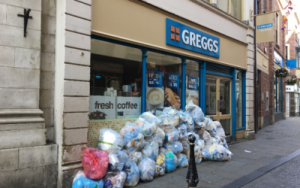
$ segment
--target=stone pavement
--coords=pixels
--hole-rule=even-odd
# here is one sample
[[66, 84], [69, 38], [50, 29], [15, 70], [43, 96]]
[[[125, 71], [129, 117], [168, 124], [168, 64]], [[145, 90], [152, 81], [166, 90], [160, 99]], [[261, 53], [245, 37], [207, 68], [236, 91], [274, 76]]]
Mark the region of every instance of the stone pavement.
[[[217, 188], [222, 187], [259, 169], [292, 153], [300, 148], [300, 144], [299, 140], [300, 134], [300, 117], [291, 117], [285, 120], [282, 120], [273, 125], [268, 126], [257, 133], [255, 140], [237, 143], [229, 146], [231, 152], [234, 154], [231, 161], [225, 162], [209, 161], [205, 161], [197, 165], [199, 180], [198, 187], [205, 188]], [[182, 169], [177, 169], [174, 173], [169, 173], [164, 176], [156, 178], [151, 182], [147, 183], [139, 183], [138, 188], [182, 188], [187, 186], [185, 179], [187, 171], [187, 167]], [[244, 150], [251, 151], [251, 153], [244, 152], [246, 151]]]
[[300, 186], [300, 155], [297, 156], [297, 157], [293, 159], [279, 167], [264, 175], [250, 183], [242, 187], [243, 188], [295, 188], [299, 188]]

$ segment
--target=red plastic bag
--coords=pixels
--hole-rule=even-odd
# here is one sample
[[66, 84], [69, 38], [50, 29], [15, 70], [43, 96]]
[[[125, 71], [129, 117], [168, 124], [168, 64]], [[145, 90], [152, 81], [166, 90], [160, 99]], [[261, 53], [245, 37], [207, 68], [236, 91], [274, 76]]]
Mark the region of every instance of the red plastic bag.
[[97, 180], [98, 180], [104, 177], [107, 171], [108, 167], [109, 160], [108, 155], [106, 152], [102, 151], [92, 148], [86, 148], [83, 153], [82, 166], [83, 166], [85, 175], [90, 179]]

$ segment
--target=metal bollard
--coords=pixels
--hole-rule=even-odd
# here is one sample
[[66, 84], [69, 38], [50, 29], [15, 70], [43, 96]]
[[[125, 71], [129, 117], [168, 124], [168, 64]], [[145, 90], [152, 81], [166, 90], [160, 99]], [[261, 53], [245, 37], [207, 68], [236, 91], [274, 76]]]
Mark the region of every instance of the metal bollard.
[[196, 139], [194, 135], [192, 134], [190, 134], [188, 138], [188, 139], [190, 143], [190, 152], [189, 163], [188, 170], [186, 178], [186, 180], [188, 184], [188, 188], [196, 188], [199, 181], [198, 176], [195, 160], [195, 156], [194, 149], [195, 146], [194, 143]]

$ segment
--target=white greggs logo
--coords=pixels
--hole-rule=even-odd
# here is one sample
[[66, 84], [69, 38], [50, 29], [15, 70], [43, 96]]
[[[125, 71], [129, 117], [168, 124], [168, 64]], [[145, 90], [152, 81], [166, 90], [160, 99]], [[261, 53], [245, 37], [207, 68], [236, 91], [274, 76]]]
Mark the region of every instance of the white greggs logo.
[[183, 24], [167, 18], [166, 23], [166, 44], [174, 46], [199, 53], [214, 57], [219, 58], [220, 40], [219, 38], [201, 31]]
[[182, 33], [182, 38], [183, 42], [187, 45], [190, 45], [196, 47], [200, 49], [208, 50], [215, 53], [218, 53], [219, 50], [218, 45], [219, 42], [210, 38], [204, 37], [206, 36], [201, 37], [201, 35], [193, 33], [194, 32], [189, 32], [188, 30], [184, 30]]

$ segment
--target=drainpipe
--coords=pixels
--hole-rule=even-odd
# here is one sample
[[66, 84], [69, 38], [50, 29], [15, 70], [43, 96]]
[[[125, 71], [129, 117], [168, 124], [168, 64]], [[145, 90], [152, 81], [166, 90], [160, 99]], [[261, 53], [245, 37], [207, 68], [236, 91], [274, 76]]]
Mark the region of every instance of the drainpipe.
[[[254, 119], [255, 129], [255, 133], [257, 133], [258, 127], [258, 102], [257, 98], [258, 96], [258, 88], [257, 83], [258, 79], [257, 62], [257, 52], [256, 35], [256, 15], [254, 18], [254, 28], [255, 26], [254, 35], [254, 62], [255, 60], [254, 67], [254, 76], [255, 80], [254, 87]], [[254, 13], [255, 15], [258, 14], [258, 10], [257, 3], [258, 5], [258, 0], [255, 0], [254, 9]]]

